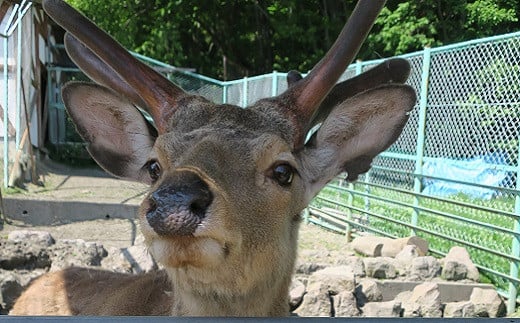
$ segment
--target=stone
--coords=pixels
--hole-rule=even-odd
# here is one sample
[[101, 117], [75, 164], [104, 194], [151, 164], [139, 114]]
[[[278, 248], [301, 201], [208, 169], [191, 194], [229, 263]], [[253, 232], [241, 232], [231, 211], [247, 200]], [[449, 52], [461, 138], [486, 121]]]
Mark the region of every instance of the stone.
[[21, 270], [4, 270], [0, 269], [0, 314], [8, 314], [8, 313], [15, 301], [19, 296], [22, 291], [26, 288], [33, 279], [45, 273], [47, 271], [43, 269]]
[[296, 273], [299, 274], [311, 275], [313, 273], [319, 270], [323, 269], [327, 267], [327, 265], [319, 263], [311, 263], [307, 262], [305, 263], [297, 264], [295, 270]]
[[354, 274], [350, 272], [348, 266], [336, 266], [332, 267], [328, 267], [324, 269], [318, 271], [311, 275], [308, 282], [307, 290], [311, 290], [311, 286], [320, 285], [320, 288], [325, 288], [329, 293], [333, 295], [338, 294], [343, 291], [347, 291], [354, 292], [356, 287]]
[[395, 257], [397, 270], [402, 277], [409, 274], [413, 259], [419, 257], [418, 247], [414, 245], [406, 245]]
[[441, 274], [441, 266], [437, 259], [431, 256], [427, 256], [423, 257], [420, 257], [413, 259], [410, 268], [409, 275], [411, 280], [430, 280], [437, 277]]
[[395, 296], [394, 300], [401, 303], [402, 308], [403, 307], [405, 302], [406, 302], [410, 299], [412, 295], [412, 291], [411, 290], [407, 290], [400, 293]]
[[346, 266], [350, 268], [351, 269], [347, 269], [352, 272], [355, 276], [356, 277], [364, 277], [366, 276], [365, 269], [363, 261], [360, 257], [354, 256], [347, 256], [349, 257], [340, 258], [336, 261], [336, 265], [342, 266]]
[[20, 281], [20, 277], [14, 273], [10, 271], [2, 271], [0, 274], [0, 306], [6, 311], [11, 308], [15, 301], [23, 291], [23, 287]]
[[372, 279], [362, 279], [357, 285], [355, 294], [358, 302], [358, 306], [364, 306], [365, 303], [372, 302], [378, 302], [382, 301], [383, 297], [382, 293], [376, 281]]
[[392, 244], [393, 248], [392, 247], [393, 251], [390, 250], [390, 248], [383, 247], [382, 256], [390, 256], [394, 257], [400, 252], [407, 246], [412, 245], [417, 247], [417, 251], [419, 256], [426, 256], [429, 250], [429, 244], [426, 240], [416, 236], [409, 236], [411, 237], [399, 238], [394, 240]]
[[403, 300], [402, 305], [404, 309], [403, 317], [442, 317], [442, 310], [439, 287], [436, 283], [426, 282], [415, 287], [410, 295], [409, 299]]
[[332, 316], [332, 305], [330, 296], [328, 291], [326, 287], [315, 282], [315, 286], [309, 286], [310, 287], [307, 292], [304, 296], [302, 303], [294, 312], [296, 315], [304, 317], [328, 317]]
[[5, 239], [0, 239], [0, 269], [12, 270], [19, 269], [49, 268], [51, 265], [50, 253], [46, 246], [40, 244], [32, 243], [29, 241], [16, 241]]
[[445, 261], [442, 270], [442, 278], [446, 280], [452, 281], [456, 281], [463, 280], [467, 278], [468, 270], [467, 266], [464, 264], [455, 260], [456, 261]]
[[19, 230], [13, 231], [8, 235], [8, 241], [21, 242], [29, 242], [47, 246], [53, 245], [56, 242], [49, 232], [43, 231]]
[[316, 250], [314, 249], [312, 250], [303, 250], [299, 251], [298, 256], [298, 260], [299, 260], [303, 263], [307, 262], [308, 263], [317, 263], [331, 265], [330, 260], [331, 255], [329, 250], [324, 249], [320, 249]]
[[122, 249], [122, 253], [124, 257], [128, 260], [131, 265], [133, 273], [141, 273], [148, 272], [154, 270], [158, 268], [157, 264], [144, 245], [135, 245], [127, 248]]
[[371, 302], [367, 303], [361, 308], [362, 312], [362, 316], [367, 317], [400, 317], [402, 311], [401, 302], [394, 300], [383, 302]]
[[374, 236], [361, 236], [356, 238], [351, 242], [351, 246], [353, 250], [354, 250], [360, 254], [369, 257], [380, 257], [384, 243], [387, 243], [393, 239], [384, 237]]
[[396, 277], [397, 273], [393, 258], [385, 257], [377, 257], [375, 258], [363, 258], [363, 260], [365, 267], [366, 276], [381, 279], [392, 279]]
[[483, 317], [492, 317], [490, 318], [502, 317], [506, 315], [506, 307], [502, 299], [498, 293], [493, 289], [474, 288], [470, 297], [470, 302], [474, 305], [475, 309], [476, 316]]
[[479, 273], [477, 268], [471, 260], [469, 254], [465, 248], [456, 246], [452, 247], [446, 256], [443, 260], [442, 277], [447, 280], [459, 280], [468, 279], [477, 282], [479, 281]]
[[57, 241], [56, 244], [51, 247], [51, 259], [52, 263], [51, 267], [51, 271], [58, 270], [74, 266], [86, 267], [93, 266], [100, 266], [103, 258], [107, 256], [107, 252], [102, 245], [92, 242], [86, 242], [80, 239], [63, 239]]
[[461, 301], [459, 302], [449, 302], [445, 304], [444, 313], [443, 317], [447, 318], [462, 317], [476, 317], [475, 306], [471, 301]]
[[344, 291], [332, 296], [333, 302], [333, 311], [332, 315], [335, 317], [352, 317], [359, 316], [360, 312], [357, 306], [357, 302], [356, 298], [352, 292]]
[[352, 240], [352, 247], [356, 252], [369, 257], [377, 257], [381, 256], [386, 257], [394, 257], [402, 251], [405, 246], [410, 245], [416, 245], [419, 256], [424, 256], [428, 253], [429, 247], [427, 241], [416, 236], [394, 239], [386, 237], [372, 236], [362, 236]]
[[349, 266], [337, 266], [333, 267], [328, 267], [314, 273], [309, 277], [307, 285], [307, 293], [304, 295], [302, 303], [294, 312], [300, 316], [313, 316], [328, 317], [333, 315], [334, 311], [332, 301], [332, 297], [343, 292], [348, 292], [353, 293], [355, 290], [355, 281], [354, 274], [348, 270]]
[[121, 248], [110, 247], [107, 251], [107, 256], [102, 259], [100, 264], [102, 268], [115, 272], [126, 273], [132, 273], [132, 266], [128, 259], [123, 255]]
[[291, 310], [292, 311], [294, 311], [302, 302], [304, 296], [306, 292], [306, 287], [303, 282], [297, 279], [293, 279], [290, 286], [289, 293], [289, 302]]

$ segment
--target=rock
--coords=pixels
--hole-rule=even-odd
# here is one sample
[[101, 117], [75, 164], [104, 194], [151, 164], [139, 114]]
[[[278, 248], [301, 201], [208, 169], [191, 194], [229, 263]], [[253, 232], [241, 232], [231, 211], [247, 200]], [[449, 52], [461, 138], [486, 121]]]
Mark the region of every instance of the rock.
[[336, 266], [334, 267], [329, 267], [318, 271], [311, 275], [309, 278], [307, 289], [308, 291], [314, 286], [318, 285], [326, 289], [328, 293], [334, 295], [338, 294], [343, 291], [355, 292], [355, 278], [352, 272], [349, 271], [350, 268], [347, 266]]
[[302, 264], [297, 264], [296, 267], [295, 272], [299, 274], [311, 275], [313, 273], [319, 270], [323, 269], [327, 267], [327, 265], [318, 263], [300, 263]]
[[[419, 256], [426, 256], [429, 250], [429, 245], [428, 241], [416, 236], [410, 236], [412, 237], [399, 238], [394, 240], [393, 245], [395, 250], [392, 252], [394, 257], [400, 252], [407, 246], [412, 245], [417, 247], [417, 251]], [[385, 245], [383, 248], [383, 256], [388, 255], [386, 256], [390, 256], [390, 249], [387, 249]]]
[[411, 264], [410, 269], [409, 275], [411, 280], [430, 280], [437, 277], [441, 274], [441, 266], [437, 259], [431, 256], [427, 256], [425, 257], [420, 257], [413, 259]]
[[377, 257], [375, 258], [363, 258], [363, 260], [365, 267], [366, 276], [381, 279], [392, 279], [396, 277], [397, 273], [393, 258], [385, 257]]
[[367, 317], [400, 317], [402, 309], [401, 306], [401, 302], [394, 300], [384, 302], [371, 302], [367, 303], [361, 308], [362, 312], [362, 316]]
[[350, 317], [359, 316], [360, 312], [357, 306], [357, 302], [356, 298], [352, 292], [344, 291], [332, 297], [333, 299], [333, 310], [334, 308], [333, 316], [338, 317]]
[[400, 293], [395, 296], [394, 300], [401, 303], [401, 307], [404, 307], [404, 304], [410, 299], [412, 295], [412, 291], [410, 290], [406, 291], [404, 291]]
[[51, 261], [49, 251], [46, 247], [40, 244], [31, 243], [30, 241], [15, 241], [4, 239], [0, 239], [0, 269], [12, 270], [17, 269], [24, 269], [47, 268], [51, 267]]
[[372, 279], [363, 279], [357, 285], [355, 294], [358, 302], [358, 306], [364, 306], [365, 303], [372, 302], [378, 302], [382, 301], [383, 297], [382, 293], [376, 281]]
[[418, 247], [414, 245], [407, 245], [395, 256], [396, 264], [399, 274], [403, 276], [409, 274], [413, 259], [419, 257]]
[[12, 306], [23, 290], [23, 286], [20, 282], [20, 277], [14, 273], [9, 271], [2, 271], [0, 274], [0, 305], [4, 311], [8, 311]]
[[502, 317], [506, 315], [506, 307], [502, 299], [499, 295], [494, 289], [490, 289], [474, 288], [470, 297], [470, 302], [474, 305], [475, 309], [476, 316], [483, 317], [492, 317], [490, 318]]
[[364, 277], [366, 276], [364, 264], [362, 259], [356, 256], [349, 256], [344, 258], [340, 258], [336, 261], [336, 265], [341, 266], [346, 266], [350, 268], [351, 269], [347, 269], [352, 272], [355, 276], [356, 277]]
[[150, 254], [145, 246], [141, 245], [136, 245], [123, 249], [122, 248], [122, 253], [130, 263], [132, 267], [132, 271], [135, 273], [139, 273], [148, 272], [154, 270], [158, 268], [157, 264], [153, 258]]
[[414, 236], [396, 239], [386, 238], [388, 237], [370, 236], [363, 236], [361, 237], [357, 237], [352, 243], [352, 248], [357, 252], [363, 255], [371, 257], [377, 257], [381, 256], [386, 257], [394, 257], [402, 251], [405, 246], [409, 245], [413, 245], [417, 246], [418, 254], [421, 256], [425, 256], [429, 249], [427, 240]]
[[443, 317], [449, 318], [458, 317], [475, 317], [476, 315], [475, 308], [474, 304], [470, 301], [462, 301], [458, 302], [450, 302], [445, 304], [444, 313]]
[[53, 271], [66, 268], [73, 266], [78, 266], [82, 267], [89, 266], [100, 266], [102, 258], [104, 258], [107, 254], [107, 253], [103, 246], [93, 242], [86, 242], [80, 239], [64, 239], [62, 240], [58, 240], [56, 244], [51, 247], [51, 262], [52, 260], [51, 270]]
[[456, 261], [445, 261], [442, 270], [442, 278], [446, 280], [457, 281], [466, 279], [468, 271], [467, 266], [464, 264], [460, 262]]
[[12, 231], [8, 236], [8, 241], [21, 242], [29, 242], [38, 244], [46, 246], [50, 246], [56, 242], [49, 232], [41, 231], [19, 230], [17, 231]]
[[132, 266], [126, 257], [125, 259], [121, 248], [110, 247], [107, 251], [107, 256], [102, 259], [100, 264], [102, 268], [112, 271], [116, 272], [127, 273], [132, 273]]
[[416, 286], [412, 292], [409, 299], [403, 300], [402, 305], [404, 309], [403, 317], [442, 317], [442, 312], [439, 288], [436, 283], [427, 282]]
[[331, 259], [331, 255], [329, 250], [324, 249], [321, 249], [317, 250], [303, 250], [299, 251], [298, 258], [302, 260], [302, 264], [303, 262], [312, 263], [323, 263], [329, 265], [331, 265], [330, 261]]
[[21, 292], [25, 289], [32, 280], [33, 279], [45, 273], [46, 271], [42, 269], [26, 270], [0, 270], [0, 314], [8, 314], [8, 313], [15, 301], [19, 296]]
[[361, 236], [354, 239], [351, 243], [351, 247], [357, 252], [365, 256], [372, 257], [380, 257], [381, 253], [384, 243], [387, 243], [393, 239], [384, 237], [374, 236]]
[[312, 274], [309, 278], [307, 286], [307, 292], [304, 296], [302, 303], [295, 312], [300, 316], [323, 316], [328, 317], [333, 315], [334, 311], [332, 305], [332, 297], [343, 292], [348, 292], [353, 293], [355, 289], [355, 281], [353, 273], [348, 271], [349, 267], [347, 266], [338, 266], [334, 267], [329, 267], [318, 271]]
[[304, 296], [302, 304], [294, 311], [298, 316], [309, 317], [328, 317], [332, 316], [332, 305], [330, 295], [326, 287], [317, 283], [313, 286], [309, 286], [311, 287]]
[[306, 287], [305, 287], [304, 283], [297, 279], [293, 279], [289, 290], [289, 301], [290, 307], [292, 312], [293, 311], [301, 304], [306, 291]]
[[446, 256], [443, 261], [443, 266], [441, 275], [444, 279], [449, 280], [458, 280], [469, 279], [478, 282], [479, 280], [479, 273], [477, 268], [471, 260], [469, 254], [465, 248], [456, 246], [452, 247]]

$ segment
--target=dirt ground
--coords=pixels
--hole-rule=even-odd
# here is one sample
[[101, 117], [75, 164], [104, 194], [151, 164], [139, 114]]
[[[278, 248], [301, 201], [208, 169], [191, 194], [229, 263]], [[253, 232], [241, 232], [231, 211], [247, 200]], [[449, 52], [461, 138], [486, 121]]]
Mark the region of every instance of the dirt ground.
[[[3, 196], [41, 200], [59, 200], [109, 202], [120, 203], [138, 205], [146, 193], [147, 187], [139, 183], [126, 181], [113, 178], [100, 169], [95, 167], [83, 168], [70, 167], [47, 160], [39, 163], [38, 173], [44, 185], [40, 186], [28, 183], [25, 190], [10, 190]], [[136, 221], [130, 215], [128, 219], [100, 219], [92, 221], [81, 221], [58, 225], [36, 226], [18, 221], [14, 221], [10, 224], [0, 225], [0, 235], [7, 236], [12, 230], [38, 230], [50, 232], [55, 239], [80, 239], [102, 243], [106, 247], [124, 248], [134, 244], [139, 234], [139, 229]], [[341, 253], [346, 247], [346, 240], [345, 236], [332, 233], [313, 225], [302, 224], [299, 243], [301, 254], [327, 258], [337, 253]]]

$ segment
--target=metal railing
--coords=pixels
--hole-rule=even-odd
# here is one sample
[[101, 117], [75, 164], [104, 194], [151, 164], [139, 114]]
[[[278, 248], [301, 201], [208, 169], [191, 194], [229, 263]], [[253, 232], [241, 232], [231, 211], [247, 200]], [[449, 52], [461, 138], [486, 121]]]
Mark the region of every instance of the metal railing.
[[[410, 62], [412, 69], [408, 84], [416, 89], [418, 101], [402, 134], [396, 143], [374, 160], [372, 169], [355, 183], [346, 183], [340, 179], [334, 181], [318, 195], [309, 208], [307, 220], [350, 237], [362, 231], [393, 237], [417, 235], [429, 241], [433, 253], [443, 257], [454, 244], [466, 247], [484, 278], [494, 283], [509, 299], [508, 309], [511, 313], [515, 308], [519, 283], [520, 245], [520, 139], [520, 32], [425, 50], [402, 56]], [[168, 65], [139, 56], [152, 65], [166, 69], [169, 78], [188, 91], [200, 94], [218, 103], [228, 103], [245, 107], [262, 98], [279, 94], [286, 89], [286, 73], [274, 72], [270, 74], [233, 81], [223, 82], [193, 73], [179, 71]], [[383, 60], [353, 63], [344, 74], [343, 79], [351, 77], [374, 66]], [[50, 81], [60, 83], [76, 72], [57, 68], [49, 68]], [[57, 134], [64, 121], [59, 122], [53, 141], [67, 140], [65, 133]], [[50, 95], [55, 99], [49, 106], [62, 110], [59, 97]]]
[[[508, 312], [514, 311], [519, 283], [518, 268], [520, 257], [520, 185], [519, 181], [520, 95], [520, 33], [516, 33], [431, 49], [403, 56], [412, 64], [412, 72], [408, 83], [416, 89], [418, 102], [402, 135], [394, 145], [375, 159], [371, 170], [353, 185], [337, 180], [321, 192], [311, 205], [309, 221], [351, 236], [357, 232], [364, 231], [392, 237], [418, 235], [429, 241], [433, 253], [443, 257], [454, 244], [466, 247], [484, 278], [494, 283], [509, 299]], [[363, 62], [360, 70], [368, 68], [378, 62]]]

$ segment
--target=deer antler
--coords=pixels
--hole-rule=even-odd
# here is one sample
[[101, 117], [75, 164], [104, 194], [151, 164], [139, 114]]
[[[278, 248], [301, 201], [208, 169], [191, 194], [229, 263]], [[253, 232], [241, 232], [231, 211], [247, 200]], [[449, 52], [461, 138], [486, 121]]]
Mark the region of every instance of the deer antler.
[[282, 100], [288, 103], [286, 107], [288, 113], [292, 115], [292, 120], [296, 120], [296, 130], [295, 146], [301, 145], [308, 125], [320, 104], [334, 86], [341, 75], [352, 61], [362, 44], [384, 4], [386, 0], [360, 0], [357, 4], [352, 14], [335, 42], [324, 57], [318, 63], [306, 77], [296, 83], [287, 91], [281, 95]]
[[[102, 66], [101, 61], [112, 70], [104, 73], [88, 64], [82, 64], [86, 73], [95, 77], [95, 80], [116, 90], [124, 89], [123, 93], [128, 94], [130, 99], [135, 100], [136, 104], [148, 109], [154, 120], [159, 133], [166, 133], [167, 122], [177, 107], [179, 99], [187, 95], [183, 90], [172, 83], [166, 78], [145, 64], [135, 58], [110, 36], [95, 25], [87, 18], [75, 10], [63, 1], [57, 0], [48, 0], [43, 2], [43, 6], [48, 15], [79, 41], [87, 47], [89, 51], [80, 49], [75, 44], [71, 44], [69, 36], [69, 48], [74, 48], [78, 51], [75, 56], [79, 61], [83, 60], [87, 61], [93, 59], [93, 54], [99, 58], [98, 63], [92, 66]], [[154, 83], [153, 87], [147, 86]]]

